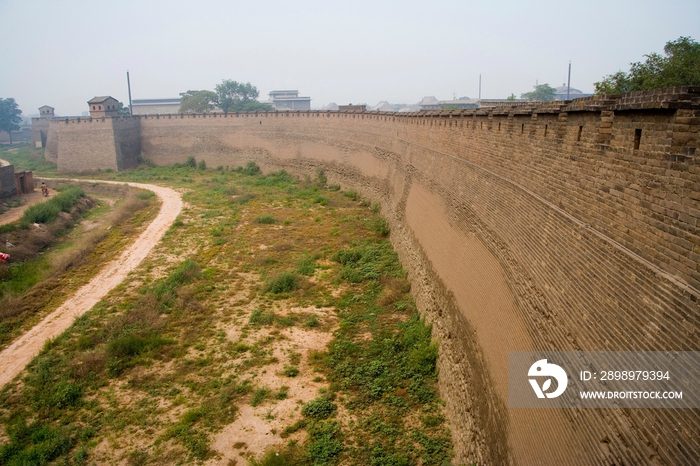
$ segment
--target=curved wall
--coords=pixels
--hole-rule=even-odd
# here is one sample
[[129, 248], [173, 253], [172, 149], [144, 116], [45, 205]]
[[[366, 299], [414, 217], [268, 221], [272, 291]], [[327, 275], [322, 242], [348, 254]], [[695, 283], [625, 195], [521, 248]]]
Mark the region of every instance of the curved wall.
[[380, 203], [392, 227], [391, 239], [409, 273], [420, 308], [433, 323], [441, 348], [439, 364], [442, 395], [447, 401], [457, 456], [454, 463], [507, 464], [683, 464], [700, 457], [699, 410], [586, 409], [582, 410], [520, 410], [507, 408], [507, 354], [514, 350], [699, 350], [700, 226], [700, 167], [695, 152], [700, 124], [698, 88], [682, 88], [526, 108], [504, 108], [434, 114], [332, 113], [310, 112], [228, 115], [165, 115], [140, 117], [142, 155], [161, 165], [182, 162], [191, 154], [211, 165], [237, 166], [253, 159], [264, 168], [308, 174], [321, 165], [331, 181], [356, 189], [364, 196]]

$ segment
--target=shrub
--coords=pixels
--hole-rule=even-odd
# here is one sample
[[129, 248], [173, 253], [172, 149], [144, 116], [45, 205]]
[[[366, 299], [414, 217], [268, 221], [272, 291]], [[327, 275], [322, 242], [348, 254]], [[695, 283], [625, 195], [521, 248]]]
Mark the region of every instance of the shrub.
[[197, 168], [200, 170], [205, 170], [206, 168], [206, 164], [205, 160], [200, 160], [198, 164], [197, 163]]
[[293, 365], [285, 365], [284, 368], [283, 372], [285, 376], [290, 377], [295, 377], [299, 374], [299, 370], [297, 366]]
[[185, 166], [192, 168], [196, 168], [197, 164], [196, 160], [194, 156], [190, 155], [187, 159], [185, 163]]
[[337, 411], [337, 406], [329, 398], [321, 397], [310, 401], [304, 404], [301, 412], [304, 417], [315, 419], [325, 419], [333, 415]]
[[276, 294], [293, 291], [299, 288], [299, 279], [296, 273], [292, 272], [281, 272], [268, 281], [265, 287], [265, 291]]
[[237, 167], [236, 170], [237, 171], [243, 174], [248, 175], [256, 175], [260, 173], [260, 167], [253, 161], [248, 161], [245, 167]]

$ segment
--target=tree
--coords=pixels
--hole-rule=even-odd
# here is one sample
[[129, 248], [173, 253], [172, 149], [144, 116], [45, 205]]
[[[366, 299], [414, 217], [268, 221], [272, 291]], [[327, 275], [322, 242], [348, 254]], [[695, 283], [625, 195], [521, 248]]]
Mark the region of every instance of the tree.
[[645, 55], [647, 61], [631, 63], [629, 72], [620, 71], [604, 77], [602, 81], [594, 83], [597, 94], [618, 94], [628, 92], [668, 87], [700, 85], [700, 44], [689, 37], [681, 37], [675, 41], [668, 41], [664, 47], [665, 56], [655, 53]]
[[119, 117], [120, 116], [127, 116], [131, 115], [129, 107], [124, 106], [123, 102], [118, 102], [117, 108]]
[[219, 96], [214, 92], [206, 90], [189, 90], [184, 93], [180, 93], [181, 101], [180, 112], [185, 113], [207, 113], [211, 111], [215, 108], [215, 103]]
[[230, 80], [223, 80], [222, 83], [216, 86], [216, 93], [217, 97], [215, 103], [225, 112], [269, 111], [273, 109], [271, 105], [258, 102], [257, 99], [259, 93], [256, 87], [249, 83], [240, 83]]
[[19, 129], [20, 125], [22, 122], [21, 111], [13, 98], [5, 98], [7, 99], [0, 98], [0, 131], [6, 131], [10, 136], [10, 143], [12, 143], [12, 131]]
[[521, 94], [521, 98], [532, 101], [553, 101], [555, 97], [556, 90], [547, 83], [535, 86], [534, 87], [534, 91], [527, 93]]
[[516, 97], [514, 93], [510, 93], [512, 94], [506, 98], [508, 99], [505, 100], [511, 101], [515, 101], [516, 99]]

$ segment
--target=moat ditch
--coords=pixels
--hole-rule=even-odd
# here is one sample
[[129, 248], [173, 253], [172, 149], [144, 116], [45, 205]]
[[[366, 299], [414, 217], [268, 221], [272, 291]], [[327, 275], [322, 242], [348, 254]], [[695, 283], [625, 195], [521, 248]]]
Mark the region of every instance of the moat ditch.
[[444, 464], [452, 458], [452, 441], [445, 409], [437, 391], [437, 344], [432, 341], [430, 327], [419, 317], [405, 273], [387, 238], [390, 232], [379, 206], [363, 199], [357, 192], [328, 184], [322, 171], [300, 182], [285, 172], [261, 174], [254, 163], [240, 169], [146, 168], [104, 177], [169, 185], [183, 193], [185, 209], [147, 259], [91, 311], [76, 320], [71, 328], [48, 344], [22, 377], [4, 389], [0, 398], [0, 420], [3, 424], [0, 457], [7, 463], [36, 460], [86, 463], [170, 464], [174, 462], [220, 464], [274, 464], [281, 459], [290, 464]]

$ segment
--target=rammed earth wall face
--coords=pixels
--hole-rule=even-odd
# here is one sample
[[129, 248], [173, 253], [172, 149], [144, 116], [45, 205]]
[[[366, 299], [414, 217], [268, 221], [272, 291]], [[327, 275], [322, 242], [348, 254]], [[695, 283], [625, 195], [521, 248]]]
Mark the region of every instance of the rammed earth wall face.
[[312, 174], [316, 167], [323, 167], [329, 179], [382, 203], [382, 212], [392, 224], [391, 238], [411, 278], [419, 307], [434, 325], [434, 334], [440, 342], [440, 384], [452, 425], [458, 463], [503, 464], [685, 464], [700, 458], [700, 416], [698, 410], [516, 410], [507, 408], [507, 352], [515, 350], [700, 350], [698, 336], [700, 272], [700, 167], [695, 151], [700, 123], [699, 88], [683, 88], [535, 107], [449, 112], [433, 115], [305, 112], [237, 115], [156, 116], [140, 117], [142, 155], [159, 164], [183, 163], [190, 154], [212, 166], [237, 166], [253, 159], [266, 170], [284, 169], [299, 174]]
[[137, 165], [141, 148], [140, 121], [135, 117], [117, 118], [103, 117], [105, 118], [71, 118], [52, 120], [49, 131], [49, 139], [45, 153], [47, 160], [57, 161], [59, 173], [90, 173], [99, 170], [121, 170]]

